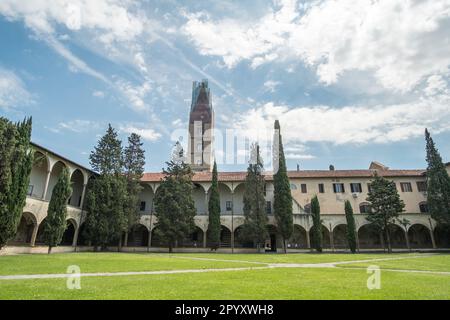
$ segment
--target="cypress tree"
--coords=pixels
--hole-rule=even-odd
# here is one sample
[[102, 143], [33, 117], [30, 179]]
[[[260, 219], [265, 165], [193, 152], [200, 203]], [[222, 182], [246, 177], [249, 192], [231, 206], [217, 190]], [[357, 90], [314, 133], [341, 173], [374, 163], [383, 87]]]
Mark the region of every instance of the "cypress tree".
[[70, 179], [68, 170], [64, 167], [53, 190], [49, 204], [44, 226], [44, 241], [48, 246], [48, 254], [50, 254], [53, 247], [55, 247], [61, 243], [64, 232], [67, 227], [66, 216], [67, 218], [67, 203], [72, 191], [70, 184]]
[[275, 132], [275, 139], [279, 139], [277, 144], [274, 140], [274, 147], [278, 147], [278, 150], [274, 150], [274, 154], [277, 156], [278, 162], [278, 169], [274, 175], [274, 212], [277, 223], [278, 229], [283, 239], [283, 247], [285, 254], [287, 251], [286, 241], [292, 236], [293, 230], [293, 217], [292, 198], [289, 181], [287, 173], [286, 163], [284, 153], [279, 121], [277, 119], [274, 124]]
[[313, 246], [317, 252], [322, 252], [322, 221], [320, 215], [320, 204], [317, 196], [314, 196], [311, 201], [311, 214], [313, 222], [313, 228], [312, 226], [313, 236], [312, 238]]
[[139, 220], [139, 216], [138, 209], [139, 195], [142, 190], [142, 186], [139, 184], [144, 172], [145, 160], [145, 152], [143, 149], [143, 144], [139, 135], [132, 133], [128, 138], [128, 145], [124, 150], [123, 160], [124, 168], [124, 174], [126, 179], [127, 191], [127, 197], [125, 207], [125, 215], [127, 219], [127, 227], [125, 231], [126, 233], [126, 241], [127, 243], [128, 233]]
[[355, 221], [353, 213], [353, 209], [349, 200], [345, 200], [345, 212], [347, 224], [347, 229], [346, 233], [348, 245], [352, 253], [356, 253], [356, 232]]
[[390, 225], [393, 224], [399, 215], [404, 209], [404, 204], [400, 197], [396, 188], [395, 182], [388, 180], [375, 174], [374, 178], [370, 184], [371, 188], [368, 194], [367, 200], [371, 205], [371, 210], [366, 219], [373, 224], [376, 229], [380, 230], [387, 242], [388, 248], [388, 253], [392, 252], [390, 236]]
[[218, 178], [217, 165], [215, 161], [214, 162], [212, 174], [212, 184], [210, 190], [210, 197], [208, 203], [208, 212], [209, 216], [208, 227], [208, 239], [212, 250], [218, 248], [220, 244], [220, 233], [221, 229], [220, 216], [220, 196], [218, 188]]
[[449, 227], [450, 225], [450, 178], [440, 155], [428, 130], [425, 130], [426, 146], [426, 159], [428, 164], [427, 169], [427, 201], [430, 214], [432, 218], [442, 225]]
[[245, 188], [243, 200], [244, 205], [243, 208], [245, 220], [241, 234], [242, 240], [249, 240], [254, 242], [259, 252], [261, 251], [261, 248], [268, 236], [267, 227], [268, 220], [265, 208], [264, 186], [263, 165], [258, 144], [253, 144], [252, 147], [251, 158], [249, 166], [247, 170], [247, 174], [245, 182]]
[[90, 155], [90, 162], [93, 169], [101, 174], [90, 183], [86, 199], [86, 208], [88, 212], [86, 219], [86, 226], [84, 236], [93, 243], [95, 247], [100, 246], [103, 250], [112, 242], [119, 240], [119, 249], [121, 244], [121, 238], [123, 231], [127, 229], [127, 217], [125, 212], [127, 197], [127, 189], [126, 178], [123, 174], [122, 170], [123, 166], [122, 149], [121, 141], [118, 138], [117, 132], [109, 125], [106, 133], [99, 141], [97, 145]]
[[184, 152], [177, 141], [176, 148], [172, 161], [166, 162], [167, 168], [163, 170], [165, 176], [157, 190], [154, 201], [155, 207], [155, 214], [157, 221], [153, 232], [168, 246], [170, 252], [172, 252], [174, 247], [178, 241], [181, 241], [194, 231], [195, 227], [194, 218], [196, 214], [196, 210], [192, 196], [192, 176], [193, 174], [189, 165], [184, 162]]
[[31, 145], [32, 118], [27, 118], [20, 122], [15, 124], [4, 118], [0, 118], [0, 249], [7, 244], [9, 240], [13, 239], [17, 231], [25, 204], [33, 162], [34, 154]]

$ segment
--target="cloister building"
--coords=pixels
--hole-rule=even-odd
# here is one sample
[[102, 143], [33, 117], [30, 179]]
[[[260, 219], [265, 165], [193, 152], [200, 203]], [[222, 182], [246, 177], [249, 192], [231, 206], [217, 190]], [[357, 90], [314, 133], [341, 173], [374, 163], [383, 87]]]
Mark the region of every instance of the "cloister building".
[[[310, 210], [310, 201], [316, 194], [320, 202], [324, 248], [331, 250], [346, 250], [346, 220], [344, 212], [344, 201], [349, 200], [354, 208], [357, 233], [357, 245], [360, 250], [385, 248], [384, 239], [366, 220], [370, 207], [366, 200], [370, 182], [375, 172], [379, 175], [394, 181], [405, 206], [405, 212], [401, 213], [399, 221], [391, 226], [391, 239], [393, 248], [412, 249], [449, 248], [449, 237], [429, 215], [427, 201], [426, 170], [392, 170], [374, 160], [366, 170], [336, 170], [332, 167], [328, 170], [300, 170], [288, 171], [293, 199], [293, 210], [294, 234], [288, 242], [289, 251], [307, 250], [311, 248], [310, 232], [312, 225]], [[83, 223], [88, 213], [82, 210], [88, 180], [96, 173], [37, 144], [33, 144], [36, 154], [26, 202], [16, 238], [7, 245], [20, 253], [38, 251], [42, 241], [42, 228], [53, 188], [63, 167], [67, 167], [70, 171], [73, 193], [68, 204], [67, 228], [61, 246], [55, 250], [90, 250], [89, 244], [83, 237]], [[208, 82], [204, 80], [200, 83], [194, 82], [189, 123], [189, 150], [188, 155], [194, 170], [192, 194], [197, 212], [195, 219], [196, 229], [191, 235], [177, 245], [177, 250], [194, 251], [207, 250], [208, 216], [207, 208], [211, 185], [211, 164], [213, 157], [213, 137], [208, 133], [214, 126], [214, 115]], [[247, 172], [219, 172], [218, 176], [221, 207], [221, 232], [220, 251], [253, 251], [253, 244], [240, 241], [239, 233], [244, 222], [243, 207], [244, 182]], [[135, 251], [143, 250], [154, 251], [166, 250], [154, 232], [157, 220], [154, 214], [154, 197], [163, 177], [163, 173], [145, 173], [141, 180], [142, 188], [139, 205], [140, 223], [133, 227], [122, 250]], [[277, 226], [273, 209], [273, 176], [268, 173], [265, 177], [265, 194], [269, 236], [266, 242], [266, 250], [275, 251], [281, 248], [281, 239], [277, 232]], [[400, 218], [409, 220], [409, 224], [400, 224]], [[450, 173], [450, 163], [446, 167]]]

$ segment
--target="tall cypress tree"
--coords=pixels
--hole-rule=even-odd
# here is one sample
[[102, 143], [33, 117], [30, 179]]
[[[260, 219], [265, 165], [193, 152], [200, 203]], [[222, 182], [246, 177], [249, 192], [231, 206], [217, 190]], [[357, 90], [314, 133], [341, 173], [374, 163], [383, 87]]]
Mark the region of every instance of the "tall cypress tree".
[[317, 252], [322, 252], [322, 221], [320, 215], [320, 204], [317, 196], [314, 196], [311, 201], [311, 214], [313, 222], [313, 228], [312, 226], [313, 235], [312, 240], [313, 246]]
[[346, 230], [347, 241], [350, 249], [352, 253], [356, 253], [356, 232], [355, 221], [353, 213], [353, 209], [349, 200], [345, 200], [345, 212], [347, 224], [347, 232]]
[[380, 230], [387, 242], [388, 248], [388, 253], [392, 252], [390, 236], [390, 225], [394, 224], [395, 221], [401, 212], [403, 212], [405, 206], [398, 193], [395, 182], [386, 179], [376, 174], [375, 174], [374, 178], [370, 184], [371, 188], [368, 194], [367, 200], [371, 205], [371, 209], [366, 219], [373, 224], [376, 229]]
[[142, 186], [139, 184], [144, 172], [145, 160], [145, 152], [143, 149], [143, 143], [141, 142], [141, 138], [138, 134], [132, 133], [128, 138], [128, 145], [124, 150], [123, 160], [124, 170], [127, 186], [127, 198], [125, 206], [125, 215], [127, 219], [127, 227], [125, 231], [127, 240], [128, 233], [139, 220], [139, 214], [137, 209], [139, 200], [139, 195], [142, 190]]
[[244, 204], [243, 208], [245, 220], [241, 234], [242, 240], [249, 240], [254, 242], [259, 252], [260, 252], [268, 235], [267, 228], [268, 218], [267, 218], [264, 193], [264, 189], [265, 183], [263, 173], [263, 165], [258, 144], [252, 144], [251, 157], [249, 166], [247, 170], [247, 174], [245, 182], [245, 188], [243, 200]]
[[119, 247], [123, 231], [127, 229], [127, 218], [125, 210], [127, 197], [126, 179], [122, 172], [123, 163], [121, 142], [118, 138], [117, 132], [109, 125], [106, 133], [99, 141], [94, 151], [91, 152], [90, 161], [92, 168], [97, 171], [100, 175], [90, 183], [86, 199], [86, 209], [88, 213], [86, 220], [85, 237], [95, 245], [105, 249], [109, 243], [119, 240]]
[[218, 178], [217, 165], [215, 161], [214, 162], [212, 174], [212, 184], [210, 190], [210, 196], [208, 204], [208, 212], [209, 216], [208, 227], [208, 239], [212, 250], [213, 249], [217, 249], [220, 244], [220, 233], [221, 229], [220, 216], [220, 194], [218, 188]]
[[22, 215], [22, 211], [25, 205], [27, 192], [33, 163], [34, 153], [31, 146], [31, 142], [32, 118], [27, 118], [20, 122], [15, 124], [4, 118], [0, 118], [0, 250], [10, 240], [14, 238]]
[[278, 164], [278, 169], [274, 175], [274, 212], [277, 223], [278, 229], [283, 239], [283, 247], [285, 254], [287, 251], [286, 241], [292, 236], [293, 230], [293, 217], [292, 198], [289, 181], [287, 173], [286, 163], [284, 153], [279, 121], [277, 119], [274, 124], [275, 134], [275, 139], [278, 139], [278, 144], [276, 140], [274, 140], [274, 146], [279, 148], [278, 150], [274, 150]]
[[67, 218], [67, 203], [72, 191], [70, 184], [70, 179], [68, 170], [64, 167], [53, 190], [49, 204], [44, 226], [44, 241], [48, 246], [48, 254], [50, 254], [53, 247], [55, 247], [61, 243], [64, 232], [67, 227], [66, 216]]
[[428, 130], [425, 130], [426, 146], [426, 159], [428, 164], [427, 171], [427, 200], [429, 211], [433, 219], [437, 221], [440, 224], [444, 226], [450, 227], [450, 178], [442, 161], [442, 159]]
[[174, 153], [173, 159], [167, 163], [167, 168], [163, 170], [165, 176], [157, 190], [154, 201], [155, 207], [155, 214], [157, 221], [153, 232], [168, 246], [170, 252], [172, 252], [174, 247], [178, 241], [181, 241], [194, 231], [195, 227], [194, 218], [196, 214], [196, 210], [192, 196], [192, 176], [193, 174], [189, 165], [184, 162], [184, 152], [178, 142], [177, 149]]

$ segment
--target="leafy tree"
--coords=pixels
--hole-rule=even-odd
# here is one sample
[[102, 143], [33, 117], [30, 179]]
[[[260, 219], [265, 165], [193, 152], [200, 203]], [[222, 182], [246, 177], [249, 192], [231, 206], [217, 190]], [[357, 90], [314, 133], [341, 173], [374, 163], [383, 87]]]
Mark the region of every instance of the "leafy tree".
[[426, 158], [428, 164], [427, 171], [427, 200], [429, 211], [433, 219], [436, 220], [439, 224], [450, 227], [450, 178], [446, 170], [445, 166], [432, 138], [428, 130], [425, 130], [426, 146], [427, 155]]
[[312, 232], [313, 231], [312, 237], [313, 235], [312, 240], [313, 246], [317, 252], [322, 252], [322, 221], [320, 215], [320, 204], [317, 196], [314, 196], [311, 201], [311, 214], [313, 222]]
[[390, 236], [390, 230], [389, 226], [395, 222], [399, 215], [404, 209], [404, 204], [400, 197], [396, 188], [395, 182], [388, 180], [376, 174], [375, 174], [374, 178], [370, 184], [371, 188], [368, 194], [367, 200], [371, 205], [371, 210], [366, 219], [373, 224], [376, 228], [380, 230], [387, 242], [388, 248], [388, 253], [392, 252]]
[[61, 243], [64, 232], [67, 227], [66, 217], [67, 215], [67, 203], [72, 191], [70, 184], [70, 179], [68, 170], [64, 167], [53, 190], [49, 204], [44, 226], [44, 241], [48, 246], [48, 254], [50, 254], [53, 247], [55, 247]]
[[212, 184], [210, 190], [210, 197], [208, 203], [208, 212], [209, 216], [208, 227], [208, 240], [211, 245], [211, 249], [216, 249], [219, 247], [220, 241], [221, 224], [220, 221], [220, 194], [218, 188], [218, 178], [217, 165], [215, 161], [214, 162], [212, 177]]
[[101, 174], [89, 184], [86, 200], [86, 209], [88, 212], [86, 219], [85, 237], [95, 245], [105, 249], [109, 243], [118, 240], [120, 249], [121, 236], [123, 231], [127, 229], [128, 223], [127, 215], [125, 210], [127, 203], [127, 187], [126, 178], [122, 172], [123, 163], [121, 142], [117, 136], [117, 132], [109, 125], [106, 133], [100, 140], [90, 156], [90, 161], [92, 168]]
[[109, 124], [106, 134], [101, 138], [94, 150], [90, 155], [90, 162], [92, 169], [102, 175], [109, 174], [120, 174], [122, 170], [123, 161], [122, 156], [122, 147], [121, 142], [118, 138], [118, 135], [115, 129]]
[[139, 202], [139, 195], [142, 190], [142, 186], [139, 184], [144, 172], [145, 160], [145, 152], [143, 149], [143, 144], [139, 135], [132, 133], [128, 138], [128, 145], [124, 150], [123, 161], [124, 171], [127, 187], [127, 197], [125, 205], [125, 215], [127, 219], [127, 227], [125, 231], [126, 243], [128, 237], [128, 233], [139, 220], [139, 214], [137, 210]]
[[285, 254], [287, 251], [286, 240], [292, 236], [293, 232], [293, 220], [292, 197], [290, 187], [290, 183], [288, 178], [286, 164], [283, 147], [282, 138], [280, 132], [280, 125], [277, 119], [274, 126], [275, 128], [275, 139], [278, 139], [278, 143], [275, 143], [279, 150], [274, 150], [274, 154], [277, 155], [278, 161], [278, 168], [274, 175], [274, 212], [277, 223], [278, 229], [283, 239], [283, 247]]
[[345, 200], [345, 212], [347, 224], [347, 233], [346, 231], [348, 245], [352, 253], [356, 253], [356, 232], [355, 221], [353, 213], [353, 209], [349, 200]]
[[253, 241], [260, 253], [261, 250], [261, 245], [263, 245], [268, 236], [267, 227], [268, 218], [267, 218], [264, 193], [264, 187], [265, 185], [263, 173], [263, 165], [258, 144], [253, 144], [252, 146], [251, 159], [247, 170], [247, 174], [245, 182], [245, 189], [243, 199], [244, 204], [243, 208], [245, 220], [241, 234], [244, 240]]
[[4, 118], [0, 118], [0, 249], [7, 244], [9, 240], [13, 239], [17, 231], [25, 204], [34, 157], [34, 153], [31, 146], [31, 142], [32, 118], [27, 118], [18, 123], [13, 123]]
[[190, 166], [185, 163], [184, 153], [178, 141], [176, 145], [177, 148], [171, 161], [167, 162], [167, 168], [163, 170], [165, 176], [157, 190], [154, 201], [155, 207], [155, 214], [157, 221], [153, 232], [164, 242], [168, 245], [169, 252], [173, 252], [173, 247], [180, 241], [187, 237], [195, 229], [194, 218], [196, 211], [192, 195], [192, 172]]

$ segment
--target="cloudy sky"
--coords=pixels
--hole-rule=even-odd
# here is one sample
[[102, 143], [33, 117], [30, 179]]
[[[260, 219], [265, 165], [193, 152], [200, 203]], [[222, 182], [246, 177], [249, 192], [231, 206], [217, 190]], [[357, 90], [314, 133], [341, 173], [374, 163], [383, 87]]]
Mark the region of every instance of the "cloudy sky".
[[[218, 129], [244, 133], [252, 139], [269, 140], [274, 119], [280, 120], [289, 168], [322, 169], [333, 163], [337, 169], [366, 168], [373, 159], [395, 168], [421, 168], [425, 166], [423, 132], [426, 126], [430, 129], [445, 160], [450, 160], [450, 0], [413, 0], [303, 1], [297, 0], [208, 1], [54, 0], [0, 0], [0, 114], [16, 121], [32, 114], [34, 122], [33, 141], [88, 166], [88, 155], [110, 122], [125, 140], [130, 132], [138, 132], [144, 139], [147, 157], [147, 171], [160, 170], [169, 157], [174, 138], [186, 129], [190, 104], [192, 81], [209, 78]], [[246, 165], [229, 163], [219, 166], [223, 170], [242, 170]]]

